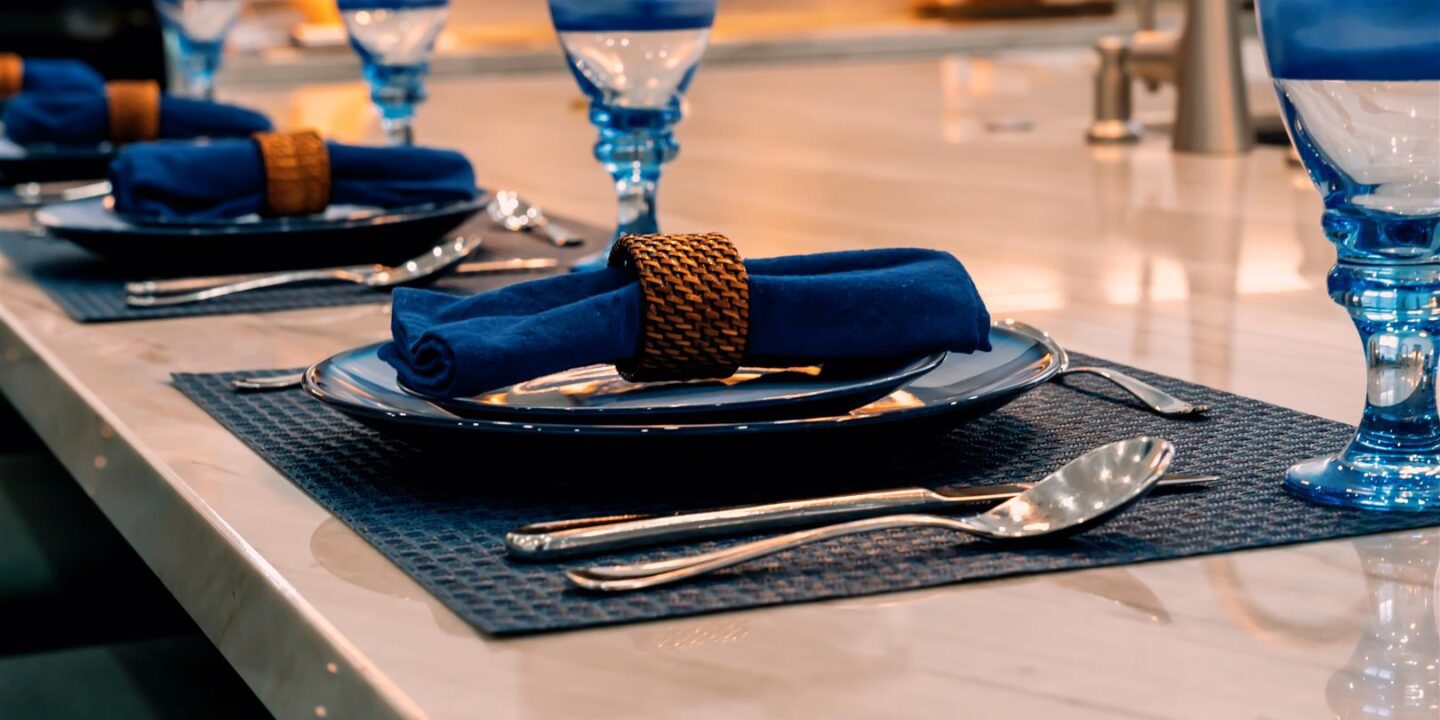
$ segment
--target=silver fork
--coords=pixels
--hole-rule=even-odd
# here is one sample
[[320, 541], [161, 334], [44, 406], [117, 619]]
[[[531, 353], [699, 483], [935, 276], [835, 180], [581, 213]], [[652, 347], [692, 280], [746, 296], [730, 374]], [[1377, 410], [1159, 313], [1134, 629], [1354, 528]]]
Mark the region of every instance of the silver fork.
[[[251, 273], [247, 274], [224, 275], [139, 281], [126, 283], [125, 292], [131, 295], [162, 295], [192, 292], [223, 285], [268, 277], [275, 273]], [[465, 262], [458, 265], [452, 272], [457, 275], [548, 269], [559, 267], [559, 260], [552, 258], [515, 258], [502, 260]], [[359, 266], [324, 268], [323, 272], [353, 271], [358, 273], [371, 269], [375, 266]]]
[[1120, 371], [1108, 368], [1091, 366], [1073, 366], [1068, 352], [1047, 333], [1025, 323], [1008, 318], [996, 324], [1029, 336], [1040, 342], [1056, 356], [1059, 369], [1054, 379], [1073, 374], [1087, 374], [1100, 377], [1114, 384], [1137, 399], [1155, 413], [1168, 417], [1181, 417], [1202, 414], [1210, 409], [1209, 404], [1188, 402], [1146, 382]]

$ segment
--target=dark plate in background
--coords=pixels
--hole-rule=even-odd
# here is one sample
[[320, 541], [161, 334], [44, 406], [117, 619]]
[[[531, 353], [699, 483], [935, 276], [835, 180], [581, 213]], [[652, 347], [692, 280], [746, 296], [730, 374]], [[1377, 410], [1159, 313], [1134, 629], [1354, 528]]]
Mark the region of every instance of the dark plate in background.
[[109, 164], [117, 151], [116, 147], [107, 143], [93, 146], [20, 146], [6, 138], [0, 136], [0, 185], [10, 185], [27, 182], [50, 182], [57, 181], [98, 179], [107, 177]]
[[441, 237], [484, 208], [487, 198], [483, 195], [474, 200], [326, 217], [274, 218], [224, 223], [184, 224], [154, 224], [135, 222], [111, 211], [109, 198], [95, 198], [50, 205], [35, 212], [35, 223], [52, 236], [60, 237], [117, 263], [138, 268], [153, 276], [170, 272], [179, 274], [224, 273], [366, 263], [399, 264], [434, 246]]

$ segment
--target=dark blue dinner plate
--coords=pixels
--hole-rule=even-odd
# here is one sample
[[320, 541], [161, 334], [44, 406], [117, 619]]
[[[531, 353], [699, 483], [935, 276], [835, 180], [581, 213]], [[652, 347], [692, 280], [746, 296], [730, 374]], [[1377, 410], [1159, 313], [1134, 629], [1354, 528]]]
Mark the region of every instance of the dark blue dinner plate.
[[[612, 365], [593, 365], [564, 371], [472, 397], [433, 399], [435, 403], [462, 416], [530, 422], [599, 423], [713, 422], [728, 419], [750, 420], [807, 417], [847, 411], [884, 397], [900, 385], [939, 366], [947, 353], [942, 352], [916, 358], [845, 362], [783, 368], [743, 367], [730, 377], [717, 380], [633, 383], [623, 380]], [[401, 385], [402, 390], [420, 395]]]
[[319, 215], [290, 218], [246, 217], [224, 222], [158, 222], [152, 219], [128, 217], [113, 211], [113, 198], [94, 198], [50, 205], [36, 212], [34, 222], [48, 232], [116, 262], [142, 267], [149, 271], [197, 271], [215, 268], [225, 272], [364, 263], [398, 264], [434, 246], [440, 237], [457, 227], [483, 208], [488, 198], [483, 194], [472, 200], [389, 209], [339, 206]]
[[701, 416], [686, 422], [603, 421], [581, 422], [558, 420], [534, 421], [464, 414], [400, 388], [394, 370], [377, 355], [380, 343], [347, 351], [313, 366], [305, 374], [304, 389], [315, 398], [379, 430], [419, 441], [463, 442], [484, 434], [602, 438], [693, 438], [809, 433], [884, 427], [927, 421], [953, 425], [995, 410], [1027, 391], [1052, 379], [1059, 370], [1059, 350], [1047, 336], [998, 322], [991, 330], [992, 351], [972, 354], [949, 353], [934, 369], [920, 374], [879, 399], [846, 412], [788, 419], [711, 421]]
[[12, 185], [17, 183], [96, 179], [106, 177], [109, 164], [118, 149], [110, 143], [81, 146], [57, 145], [35, 145], [21, 146], [6, 138], [0, 136], [0, 185]]

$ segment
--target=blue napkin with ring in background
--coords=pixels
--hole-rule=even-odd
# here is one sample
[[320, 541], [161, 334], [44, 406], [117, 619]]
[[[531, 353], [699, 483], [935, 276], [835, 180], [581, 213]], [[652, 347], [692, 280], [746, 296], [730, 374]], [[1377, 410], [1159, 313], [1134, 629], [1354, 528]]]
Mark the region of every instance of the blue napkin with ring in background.
[[[745, 261], [750, 284], [747, 365], [781, 366], [836, 359], [917, 356], [942, 350], [965, 353], [989, 350], [990, 317], [966, 269], [948, 253], [919, 249], [884, 249], [789, 256]], [[440, 398], [470, 396], [575, 367], [625, 360], [637, 352], [641, 331], [642, 292], [638, 281], [628, 269], [606, 268], [526, 282], [468, 297], [404, 288], [393, 291], [392, 342], [381, 350], [381, 357], [394, 367], [403, 385]]]
[[[102, 89], [91, 92], [22, 93], [6, 103], [3, 115], [5, 136], [20, 145], [43, 143], [51, 144], [88, 145], [104, 142], [110, 138], [109, 115], [106, 93]], [[184, 139], [246, 136], [273, 129], [270, 121], [261, 113], [242, 107], [162, 94], [160, 101], [159, 136], [163, 139]]]
[[21, 85], [21, 92], [83, 91], [96, 92], [103, 92], [104, 78], [87, 64], [74, 59], [22, 58]]
[[[263, 161], [254, 140], [229, 139], [200, 144], [168, 142], [141, 143], [125, 147], [111, 164], [110, 178], [116, 211], [174, 219], [211, 220], [261, 213], [266, 203], [266, 180]], [[414, 147], [363, 147], [330, 142], [326, 144], [331, 166], [331, 204], [375, 206], [393, 208], [471, 200], [478, 194], [471, 163], [461, 154], [448, 150]]]

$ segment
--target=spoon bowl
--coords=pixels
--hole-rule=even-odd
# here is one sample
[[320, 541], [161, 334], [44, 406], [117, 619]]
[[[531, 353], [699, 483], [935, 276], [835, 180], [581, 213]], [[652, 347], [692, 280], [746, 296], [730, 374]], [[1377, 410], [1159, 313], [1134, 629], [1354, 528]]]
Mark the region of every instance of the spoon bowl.
[[1101, 446], [1071, 461], [1028, 490], [984, 513], [960, 519], [969, 533], [990, 541], [1061, 537], [1077, 533], [1103, 523], [1124, 511], [1147, 495], [1173, 459], [1174, 446], [1166, 440], [1142, 436]]
[[1103, 525], [1139, 501], [1155, 486], [1174, 458], [1174, 445], [1164, 439], [1142, 436], [1107, 444], [1078, 457], [1020, 494], [983, 514], [960, 518], [918, 514], [894, 515], [842, 523], [737, 545], [717, 551], [675, 559], [628, 565], [600, 566], [566, 571], [567, 579], [583, 589], [606, 592], [638, 590], [676, 582], [811, 543], [854, 534], [904, 527], [934, 527], [959, 531], [991, 542], [1015, 544], [1071, 535]]

